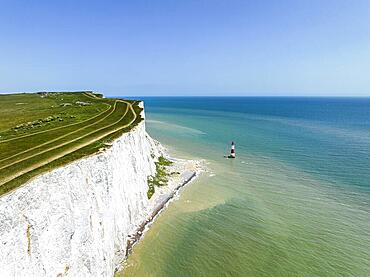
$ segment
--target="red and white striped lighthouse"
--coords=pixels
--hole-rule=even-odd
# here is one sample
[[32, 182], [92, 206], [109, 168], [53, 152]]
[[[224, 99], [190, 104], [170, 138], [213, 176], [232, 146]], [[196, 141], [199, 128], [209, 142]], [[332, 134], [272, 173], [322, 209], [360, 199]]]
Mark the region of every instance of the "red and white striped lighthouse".
[[231, 153], [230, 158], [235, 158], [235, 146], [234, 142], [232, 142], [231, 147]]

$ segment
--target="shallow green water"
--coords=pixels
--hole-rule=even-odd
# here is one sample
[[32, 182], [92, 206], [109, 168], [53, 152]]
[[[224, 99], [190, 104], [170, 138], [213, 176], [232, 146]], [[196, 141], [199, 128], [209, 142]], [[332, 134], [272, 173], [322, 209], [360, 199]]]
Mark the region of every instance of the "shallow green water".
[[[208, 98], [195, 99], [197, 104], [191, 106], [192, 99], [175, 99], [162, 98], [146, 100], [147, 127], [150, 134], [169, 148], [175, 156], [205, 159], [208, 170], [197, 180], [183, 190], [179, 199], [171, 204], [152, 226], [143, 239], [135, 248], [126, 265], [125, 276], [370, 276], [370, 196], [369, 192], [370, 168], [370, 125], [367, 118], [369, 100], [359, 103], [351, 99], [339, 101], [331, 99], [312, 101], [308, 99], [250, 99], [246, 98], [215, 100]], [[229, 160], [222, 157], [227, 152], [231, 139], [236, 141], [237, 159]]]

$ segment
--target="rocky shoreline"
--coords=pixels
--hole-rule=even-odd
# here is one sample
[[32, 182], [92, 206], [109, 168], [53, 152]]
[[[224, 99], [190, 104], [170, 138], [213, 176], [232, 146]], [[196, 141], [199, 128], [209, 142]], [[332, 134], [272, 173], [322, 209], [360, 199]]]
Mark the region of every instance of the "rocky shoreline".
[[166, 205], [176, 194], [182, 187], [189, 183], [192, 179], [196, 177], [196, 172], [194, 172], [190, 177], [189, 179], [188, 179], [177, 187], [175, 191], [164, 200], [162, 204], [155, 209], [151, 215], [146, 221], [141, 224], [134, 234], [130, 235], [129, 234], [129, 238], [126, 249], [126, 258], [127, 258], [129, 254], [130, 254], [135, 243], [139, 241], [142, 236], [144, 231], [147, 226], [155, 220], [157, 215], [164, 209]]
[[116, 272], [124, 272], [124, 263], [127, 259], [131, 253], [135, 244], [139, 242], [142, 238], [145, 232], [156, 219], [160, 214], [163, 211], [179, 192], [181, 188], [188, 184], [199, 176], [202, 171], [201, 161], [187, 160], [168, 158], [175, 163], [171, 168], [172, 171], [178, 172], [182, 172], [179, 176], [170, 178], [168, 186], [159, 188], [156, 192], [153, 197], [153, 211], [147, 219], [143, 223], [139, 225], [135, 232], [129, 235], [127, 243], [125, 257], [123, 261], [122, 266], [116, 268]]

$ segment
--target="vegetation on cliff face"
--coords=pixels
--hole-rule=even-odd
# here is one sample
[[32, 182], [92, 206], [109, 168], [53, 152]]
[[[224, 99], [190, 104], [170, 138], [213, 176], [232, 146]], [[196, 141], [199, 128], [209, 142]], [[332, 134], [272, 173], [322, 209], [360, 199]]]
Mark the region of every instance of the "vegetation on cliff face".
[[36, 175], [80, 158], [94, 153], [103, 148], [108, 147], [107, 143], [136, 126], [142, 119], [140, 115], [142, 109], [138, 105], [137, 101], [117, 99], [107, 99], [98, 94], [90, 92], [79, 92], [75, 93], [57, 92], [49, 93], [43, 92], [31, 94], [16, 94], [0, 95], [0, 195], [12, 190]]
[[155, 192], [155, 186], [160, 187], [160, 186], [164, 186], [168, 184], [168, 177], [170, 174], [167, 169], [168, 166], [172, 165], [173, 162], [169, 161], [169, 160], [162, 156], [160, 156], [155, 164], [156, 166], [156, 172], [155, 176], [149, 176], [148, 179], [148, 190], [147, 195], [149, 200], [152, 197]]

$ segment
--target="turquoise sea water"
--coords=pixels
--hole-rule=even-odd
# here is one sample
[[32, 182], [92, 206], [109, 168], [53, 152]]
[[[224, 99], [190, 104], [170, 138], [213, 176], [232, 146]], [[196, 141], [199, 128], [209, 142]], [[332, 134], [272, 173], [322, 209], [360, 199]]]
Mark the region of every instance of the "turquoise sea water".
[[[148, 132], [170, 149], [171, 153], [181, 157], [206, 160], [208, 171], [182, 191], [180, 199], [172, 203], [153, 225], [144, 238], [135, 248], [126, 265], [125, 276], [370, 276], [370, 99], [340, 98], [143, 98], [145, 102]], [[236, 141], [236, 160], [223, 159], [223, 155], [228, 154], [231, 141]]]

